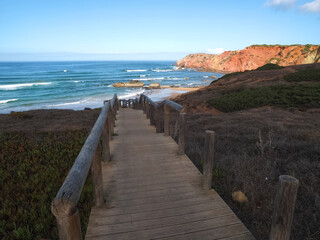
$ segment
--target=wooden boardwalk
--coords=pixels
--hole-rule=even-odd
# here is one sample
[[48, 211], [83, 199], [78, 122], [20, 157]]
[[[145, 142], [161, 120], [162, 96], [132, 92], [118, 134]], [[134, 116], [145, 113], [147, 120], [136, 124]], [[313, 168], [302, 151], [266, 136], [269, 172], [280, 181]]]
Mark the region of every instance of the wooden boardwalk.
[[135, 239], [139, 240], [147, 239], [254, 239], [248, 230], [227, 205], [214, 190], [204, 191], [201, 187], [201, 174], [186, 155], [177, 155], [178, 146], [171, 137], [166, 137], [162, 133], [156, 134], [154, 128], [145, 117], [141, 110], [135, 110], [127, 108], [121, 108], [117, 117], [115, 132], [119, 135], [114, 137], [110, 144], [112, 161], [108, 163], [102, 163], [104, 195], [106, 202], [102, 207], [92, 207], [86, 238], [91, 240], [100, 239]]

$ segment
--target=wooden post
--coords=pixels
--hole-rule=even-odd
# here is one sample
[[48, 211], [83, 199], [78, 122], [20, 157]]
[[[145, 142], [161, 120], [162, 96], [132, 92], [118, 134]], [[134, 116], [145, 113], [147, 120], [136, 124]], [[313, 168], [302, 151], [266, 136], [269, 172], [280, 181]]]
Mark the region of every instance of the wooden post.
[[183, 153], [184, 155], [185, 143], [185, 117], [186, 113], [181, 113], [180, 111], [179, 120], [179, 141], [178, 139], [179, 146], [178, 153], [182, 155]]
[[73, 211], [72, 215], [68, 216], [56, 216], [59, 234], [59, 239], [62, 240], [83, 240], [82, 236], [81, 229], [79, 212], [77, 208], [76, 207]]
[[100, 156], [100, 149], [99, 144], [98, 146], [95, 153], [91, 167], [92, 178], [93, 186], [94, 197], [95, 205], [99, 207], [103, 205], [104, 201], [103, 196], [103, 189], [102, 172]]
[[109, 136], [109, 140], [113, 139], [112, 138], [112, 135], [114, 132], [112, 118], [112, 112], [110, 108], [111, 108], [111, 105], [109, 101], [109, 110], [107, 114], [108, 116], [107, 120], [109, 129], [108, 128]]
[[113, 114], [114, 126], [115, 128], [115, 123], [116, 119], [117, 109], [116, 103], [115, 101], [112, 111], [113, 109]]
[[169, 136], [170, 132], [169, 134], [170, 120], [170, 109], [169, 105], [165, 104], [164, 107], [164, 136]]
[[102, 132], [102, 152], [103, 150], [102, 161], [105, 162], [109, 162], [110, 160], [110, 153], [109, 136], [109, 132], [108, 121], [106, 121]]
[[150, 110], [149, 108], [150, 114], [149, 113], [150, 117], [150, 124], [151, 126], [154, 125], [154, 110], [155, 110], [153, 105], [150, 104]]
[[146, 103], [146, 118], [149, 119], [150, 119], [150, 105], [148, 101]]
[[291, 227], [294, 211], [296, 199], [297, 194], [299, 185], [299, 180], [291, 176], [285, 175], [281, 175], [279, 178], [278, 188], [275, 201], [275, 205], [273, 214], [271, 230], [270, 235], [270, 240], [290, 240]]
[[146, 105], [145, 101], [146, 103], [144, 96], [142, 99], [142, 107], [144, 115], [146, 112]]
[[210, 190], [212, 186], [213, 169], [214, 157], [215, 132], [213, 131], [206, 130], [205, 133], [205, 145], [204, 154], [203, 173], [203, 179], [202, 186], [204, 190]]

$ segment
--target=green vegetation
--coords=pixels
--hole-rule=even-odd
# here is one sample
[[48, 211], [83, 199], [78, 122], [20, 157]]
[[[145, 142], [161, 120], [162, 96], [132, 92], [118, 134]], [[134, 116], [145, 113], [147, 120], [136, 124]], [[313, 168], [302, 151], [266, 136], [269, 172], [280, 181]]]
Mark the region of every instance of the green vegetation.
[[234, 72], [232, 73], [226, 74], [222, 77], [219, 79], [222, 79], [230, 77], [236, 76], [243, 73], [244, 72]]
[[301, 82], [308, 81], [319, 82], [320, 80], [320, 69], [318, 68], [311, 68], [309, 69], [301, 70], [284, 76], [284, 79], [289, 82]]
[[[250, 70], [252, 71], [269, 70], [273, 70], [285, 68], [276, 64], [270, 63], [268, 63], [254, 70]], [[243, 72], [235, 72], [227, 74], [226, 74], [220, 78], [216, 80], [215, 80], [210, 84], [213, 84], [217, 82], [221, 79], [226, 79], [224, 78], [232, 77], [236, 76], [245, 72], [251, 72], [247, 70]]]
[[282, 85], [271, 86], [246, 89], [238, 92], [228, 93], [215, 98], [209, 100], [209, 105], [214, 107], [221, 111], [226, 112], [230, 112], [237, 111], [245, 109], [255, 108], [265, 106], [274, 106], [283, 108], [296, 107], [303, 108], [320, 107], [320, 83], [314, 83], [312, 84], [304, 84]]
[[[13, 239], [58, 239], [58, 234], [55, 217], [51, 213], [51, 202], [57, 193], [79, 152], [87, 136], [87, 131], [74, 131], [55, 133], [38, 133], [31, 136], [24, 133], [0, 133], [0, 187], [1, 196], [0, 207], [0, 239], [6, 240]], [[85, 185], [78, 205], [83, 233], [85, 232], [88, 220], [92, 202], [92, 186], [91, 177], [89, 177]]]
[[306, 47], [302, 50], [302, 54], [305, 54], [309, 52], [312, 45], [308, 44], [304, 46]]
[[276, 64], [271, 63], [267, 63], [269, 64], [266, 64], [254, 70], [254, 71], [267, 70], [271, 70], [281, 69], [285, 68]]

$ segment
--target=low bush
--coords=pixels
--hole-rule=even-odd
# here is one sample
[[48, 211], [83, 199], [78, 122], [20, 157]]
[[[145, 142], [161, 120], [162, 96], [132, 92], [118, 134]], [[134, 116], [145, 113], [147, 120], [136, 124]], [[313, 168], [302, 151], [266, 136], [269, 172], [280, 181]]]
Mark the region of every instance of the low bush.
[[284, 79], [289, 82], [300, 82], [309, 81], [316, 82], [320, 82], [320, 69], [318, 68], [311, 68], [309, 69], [301, 70], [284, 76]]
[[[52, 133], [38, 133], [31, 136], [25, 133], [0, 133], [0, 190], [1, 194], [0, 203], [0, 239], [6, 240], [13, 239], [58, 239], [58, 234], [55, 217], [51, 214], [51, 203], [57, 193], [76, 158], [87, 136], [87, 131], [75, 131]], [[88, 220], [92, 202], [92, 184], [90, 176], [85, 185], [78, 205], [83, 233], [85, 232]]]
[[320, 107], [320, 84], [316, 83], [312, 84], [304, 84], [282, 85], [245, 89], [241, 91], [229, 93], [219, 96], [209, 100], [209, 105], [214, 107], [221, 111], [226, 112], [230, 112], [237, 111], [245, 109], [255, 108], [265, 106], [274, 106], [283, 108], [296, 107], [301, 108], [305, 108]]
[[255, 71], [268, 70], [272, 70], [281, 69], [285, 68], [276, 64], [269, 63], [267, 64], [266, 64], [256, 69]]

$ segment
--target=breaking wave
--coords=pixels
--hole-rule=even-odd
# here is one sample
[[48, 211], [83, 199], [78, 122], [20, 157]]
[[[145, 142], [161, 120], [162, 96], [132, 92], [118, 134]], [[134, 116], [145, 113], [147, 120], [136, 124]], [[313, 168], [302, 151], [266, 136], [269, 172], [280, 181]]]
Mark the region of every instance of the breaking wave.
[[18, 99], [8, 99], [6, 100], [0, 100], [0, 104], [4, 104], [10, 102], [20, 100]]
[[144, 69], [138, 69], [136, 70], [126, 70], [126, 72], [145, 72], [149, 70]]
[[0, 90], [15, 90], [21, 88], [36, 86], [41, 85], [49, 85], [53, 83], [50, 82], [46, 82], [48, 83], [30, 83], [16, 84], [0, 85]]

